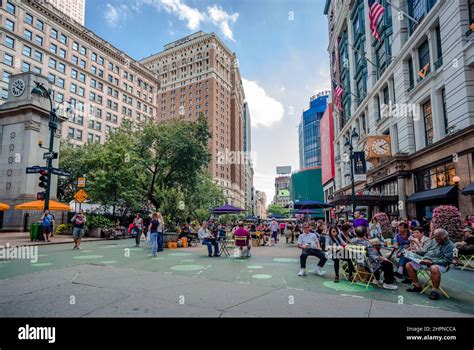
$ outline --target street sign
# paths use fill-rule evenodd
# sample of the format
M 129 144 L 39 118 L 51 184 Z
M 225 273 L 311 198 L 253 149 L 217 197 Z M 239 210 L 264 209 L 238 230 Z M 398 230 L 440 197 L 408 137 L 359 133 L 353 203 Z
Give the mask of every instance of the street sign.
M 48 168 L 46 167 L 35 166 L 31 167 L 27 167 L 26 169 L 26 173 L 29 174 L 38 173 L 42 170 L 46 170 Z
M 79 179 L 78 177 L 77 183 L 77 187 L 79 188 L 83 188 L 85 187 L 86 179 L 87 178 L 81 177 Z
M 52 174 L 56 174 L 55 175 L 68 177 L 72 174 L 70 172 L 63 169 L 56 168 L 52 168 Z
M 43 153 L 43 159 L 57 159 L 58 157 L 58 153 L 56 152 L 45 152 L 47 153 Z
M 88 196 L 86 192 L 82 189 L 80 189 L 74 196 L 74 197 L 78 203 L 80 203 L 84 202 L 84 200 L 88 198 Z

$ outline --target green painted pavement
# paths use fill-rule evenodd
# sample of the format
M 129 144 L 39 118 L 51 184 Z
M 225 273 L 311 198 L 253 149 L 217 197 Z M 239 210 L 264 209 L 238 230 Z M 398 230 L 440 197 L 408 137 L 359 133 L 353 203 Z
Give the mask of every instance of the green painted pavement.
M 73 265 L 96 264 L 112 265 L 116 268 L 129 268 L 144 271 L 172 273 L 178 275 L 203 278 L 214 280 L 249 283 L 264 286 L 299 289 L 311 292 L 342 294 L 355 294 L 364 298 L 398 303 L 401 295 L 404 304 L 415 304 L 458 312 L 474 314 L 474 271 L 461 271 L 455 268 L 443 275 L 442 285 L 452 298 L 448 299 L 443 297 L 438 301 L 430 301 L 427 295 L 420 295 L 406 292 L 407 285 L 398 283 L 399 290 L 395 291 L 384 290 L 372 285 L 367 288 L 356 284 L 352 285 L 344 280 L 334 284 L 334 270 L 330 261 L 324 268 L 327 273 L 324 277 L 318 276 L 311 271 L 318 259 L 310 257 L 308 261 L 308 272 L 306 277 L 296 276 L 299 269 L 298 248 L 288 247 L 254 248 L 251 259 L 225 258 L 208 258 L 206 249 L 184 248 L 174 251 L 159 252 L 156 258 L 149 257 L 150 249 L 146 247 L 135 248 L 133 240 L 120 240 L 113 244 L 104 241 L 84 242 L 80 245 L 88 252 L 72 250 L 72 244 L 43 245 L 38 247 L 38 261 L 34 264 L 27 260 L 0 261 L 0 279 L 4 279 L 36 272 L 60 268 Z

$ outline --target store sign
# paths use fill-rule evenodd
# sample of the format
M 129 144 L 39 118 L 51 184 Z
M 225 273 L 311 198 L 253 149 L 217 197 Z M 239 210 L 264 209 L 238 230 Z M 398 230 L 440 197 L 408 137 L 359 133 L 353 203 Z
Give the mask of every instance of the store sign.
M 363 152 L 354 152 L 354 180 L 357 181 L 366 181 L 366 173 L 367 169 L 366 166 L 365 153 Z

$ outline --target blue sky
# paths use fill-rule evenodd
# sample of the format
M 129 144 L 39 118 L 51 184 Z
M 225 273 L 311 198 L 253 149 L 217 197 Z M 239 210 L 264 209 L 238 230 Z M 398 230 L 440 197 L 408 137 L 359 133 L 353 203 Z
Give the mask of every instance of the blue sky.
M 323 14 L 325 0 L 86 0 L 86 26 L 105 39 L 134 58 L 139 59 L 162 50 L 163 45 L 200 30 L 207 32 L 215 32 L 231 50 L 237 53 L 247 101 L 250 107 L 252 122 L 252 149 L 256 152 L 255 189 L 265 191 L 269 203 L 274 195 L 273 185 L 276 165 L 291 165 L 295 171 L 299 168 L 297 127 L 303 109 L 307 108 L 310 96 L 330 87 L 327 47 L 328 39 L 326 18 Z

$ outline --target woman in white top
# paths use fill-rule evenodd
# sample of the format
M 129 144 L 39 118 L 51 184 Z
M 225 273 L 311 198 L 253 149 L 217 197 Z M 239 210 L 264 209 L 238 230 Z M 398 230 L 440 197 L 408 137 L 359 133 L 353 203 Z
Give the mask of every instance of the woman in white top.
M 378 218 L 373 217 L 369 225 L 369 229 L 370 239 L 379 238 L 383 243 L 382 231 L 381 226 L 377 219 Z

